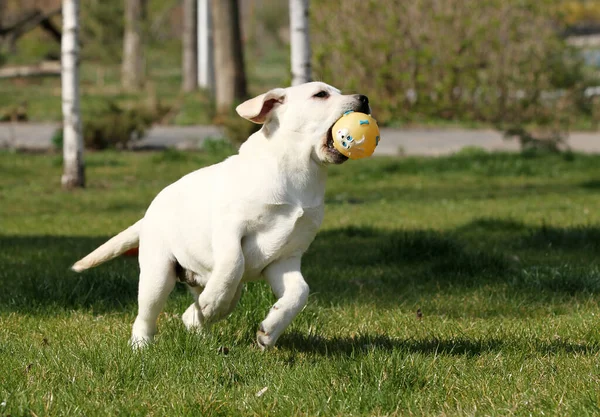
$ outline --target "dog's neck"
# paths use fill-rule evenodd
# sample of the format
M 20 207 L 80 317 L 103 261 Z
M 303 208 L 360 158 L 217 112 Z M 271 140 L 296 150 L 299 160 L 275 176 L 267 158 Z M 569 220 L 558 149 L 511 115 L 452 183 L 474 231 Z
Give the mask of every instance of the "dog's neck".
M 317 207 L 324 203 L 325 186 L 327 177 L 327 165 L 316 161 L 313 156 L 314 150 L 308 138 L 297 132 L 278 130 L 267 138 L 262 130 L 253 134 L 242 146 L 239 153 L 243 158 L 251 158 L 262 163 L 259 169 L 270 169 L 276 171 L 271 174 L 276 175 L 281 180 L 276 182 L 281 185 L 281 189 L 276 191 L 282 201 L 286 203 L 298 204 L 304 207 Z

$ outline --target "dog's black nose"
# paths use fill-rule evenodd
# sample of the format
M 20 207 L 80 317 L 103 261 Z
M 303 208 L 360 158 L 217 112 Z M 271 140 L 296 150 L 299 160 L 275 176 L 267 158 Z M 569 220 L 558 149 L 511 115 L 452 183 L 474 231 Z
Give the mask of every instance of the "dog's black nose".
M 369 100 L 367 96 L 363 95 L 357 95 L 355 96 L 358 101 L 359 101 L 360 105 L 358 111 L 365 113 L 370 113 Z

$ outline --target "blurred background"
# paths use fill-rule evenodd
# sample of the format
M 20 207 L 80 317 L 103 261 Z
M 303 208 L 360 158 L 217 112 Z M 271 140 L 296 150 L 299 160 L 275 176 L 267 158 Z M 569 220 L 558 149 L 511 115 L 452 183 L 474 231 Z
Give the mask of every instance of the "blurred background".
M 597 131 L 600 118 L 600 2 L 591 0 L 419 0 L 411 1 L 311 0 L 309 13 L 313 79 L 325 81 L 347 91 L 359 91 L 372 97 L 374 115 L 382 125 L 394 128 L 427 127 L 491 128 L 517 138 L 524 146 L 561 147 L 570 131 Z M 241 25 L 242 76 L 246 87 L 237 92 L 233 102 L 220 107 L 212 90 L 185 86 L 182 41 L 186 32 L 184 0 L 87 0 L 81 2 L 80 23 L 81 100 L 86 148 L 124 147 L 143 137 L 151 126 L 219 125 L 231 141 L 239 144 L 253 128 L 226 111 L 245 98 L 291 82 L 289 6 L 287 0 L 243 0 L 222 2 L 235 4 Z M 0 121 L 61 122 L 60 79 L 61 0 L 0 0 Z M 141 8 L 135 16 L 139 40 L 132 72 L 126 73 L 124 42 L 127 9 Z M 60 147 L 60 131 L 51 140 Z

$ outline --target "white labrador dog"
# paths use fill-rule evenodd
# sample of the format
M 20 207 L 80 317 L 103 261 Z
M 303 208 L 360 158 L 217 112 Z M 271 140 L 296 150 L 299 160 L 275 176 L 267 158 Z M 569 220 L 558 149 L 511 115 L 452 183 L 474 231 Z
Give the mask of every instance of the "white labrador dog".
M 190 173 L 161 191 L 150 205 L 143 218 L 73 265 L 73 270 L 79 272 L 109 260 L 139 245 L 139 311 L 132 330 L 131 345 L 140 347 L 152 341 L 157 329 L 156 322 L 168 296 L 177 281 L 185 282 L 196 300 L 182 316 L 185 327 L 195 331 L 228 315 L 236 305 L 246 282 L 265 278 L 278 299 L 257 331 L 257 341 L 261 348 L 272 347 L 285 329 L 306 304 L 310 290 L 300 271 L 302 256 L 312 242 L 323 219 L 325 186 L 328 164 L 340 164 L 348 159 L 333 148 L 332 125 L 348 110 L 370 113 L 368 98 L 362 95 L 342 95 L 339 90 L 319 81 L 288 88 L 277 88 L 247 101 L 237 107 L 237 114 L 255 123 L 263 124 L 261 130 L 249 137 L 237 154 L 220 163 Z

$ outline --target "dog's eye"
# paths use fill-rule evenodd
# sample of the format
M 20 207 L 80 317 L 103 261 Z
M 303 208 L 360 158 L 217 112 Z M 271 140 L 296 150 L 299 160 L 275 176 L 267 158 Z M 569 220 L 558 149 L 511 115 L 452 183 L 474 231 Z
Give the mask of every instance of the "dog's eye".
M 321 91 L 313 95 L 313 97 L 320 98 L 325 98 L 329 97 L 329 93 L 325 91 Z

